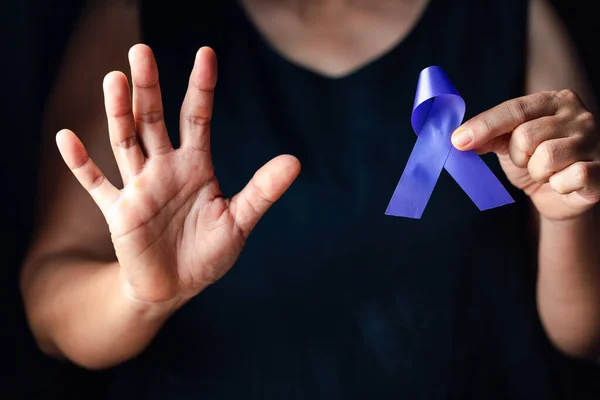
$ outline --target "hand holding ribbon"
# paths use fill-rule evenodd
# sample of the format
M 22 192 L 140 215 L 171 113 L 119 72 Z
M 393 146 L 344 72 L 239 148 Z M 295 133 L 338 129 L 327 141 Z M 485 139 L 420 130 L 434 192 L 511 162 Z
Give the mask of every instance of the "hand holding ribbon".
M 506 101 L 476 116 L 462 125 L 452 136 L 454 146 L 460 150 L 496 153 L 509 181 L 528 195 L 541 216 L 554 220 L 564 220 L 580 217 L 600 201 L 600 137 L 594 115 L 585 106 L 577 94 L 570 90 L 560 90 L 535 93 Z

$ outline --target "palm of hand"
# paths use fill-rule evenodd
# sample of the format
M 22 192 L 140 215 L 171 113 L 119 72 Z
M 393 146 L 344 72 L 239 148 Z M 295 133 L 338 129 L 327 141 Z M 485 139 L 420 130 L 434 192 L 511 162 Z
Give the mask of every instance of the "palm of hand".
M 182 147 L 172 149 L 163 118 L 157 69 L 151 49 L 139 44 L 129 53 L 134 87 L 132 106 L 126 76 L 116 72 L 107 75 L 104 83 L 106 108 L 113 151 L 125 185 L 122 190 L 115 189 L 89 157 L 81 141 L 70 131 L 61 131 L 57 136 L 57 143 L 64 159 L 77 178 L 93 197 L 107 220 L 118 260 L 130 295 L 143 301 L 160 302 L 178 298 L 190 298 L 221 277 L 229 270 L 239 255 L 248 236 L 260 218 L 291 184 L 299 172 L 299 162 L 291 156 L 280 156 L 263 166 L 244 189 L 230 200 L 223 197 L 214 173 L 210 151 L 210 120 L 214 87 L 216 83 L 216 60 L 213 51 L 205 48 L 198 51 L 187 94 L 182 107 L 180 126 Z
M 142 264 L 147 266 L 143 274 L 124 272 L 139 297 L 149 301 L 160 301 L 171 298 L 175 293 L 183 293 L 190 296 L 220 278 L 234 262 L 229 255 L 237 257 L 246 239 L 229 211 L 228 201 L 221 196 L 216 178 L 212 173 L 212 165 L 207 165 L 193 150 L 185 154 L 177 153 L 184 150 L 176 150 L 149 162 L 142 173 L 129 182 L 118 201 L 114 203 L 108 213 L 109 226 L 118 259 L 123 265 Z M 155 271 L 148 266 L 155 266 Z

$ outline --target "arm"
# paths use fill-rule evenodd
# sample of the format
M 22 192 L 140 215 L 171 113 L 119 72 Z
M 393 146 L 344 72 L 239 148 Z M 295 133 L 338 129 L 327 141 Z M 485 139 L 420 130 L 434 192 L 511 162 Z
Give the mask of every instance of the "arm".
M 544 0 L 531 0 L 529 28 L 529 52 L 527 70 L 527 95 L 507 101 L 470 119 L 454 132 L 452 138 L 454 145 L 461 150 L 476 150 L 481 153 L 495 152 L 507 177 L 514 186 L 522 190 L 529 196 L 539 218 L 539 243 L 537 295 L 539 313 L 547 334 L 559 350 L 573 357 L 596 357 L 600 348 L 600 265 L 598 203 L 600 199 L 600 137 L 594 116 L 595 102 L 584 79 L 584 75 L 565 30 Z
M 88 6 L 85 11 L 69 45 L 46 112 L 43 136 L 43 155 L 40 185 L 37 234 L 22 269 L 21 287 L 30 325 L 40 347 L 50 355 L 67 357 L 87 367 L 102 367 L 112 362 L 128 358 L 140 351 L 158 329 L 166 314 L 145 307 L 124 296 L 121 289 L 119 269 L 106 222 L 91 198 L 72 176 L 59 155 L 54 142 L 54 133 L 67 124 L 74 127 L 86 142 L 90 153 L 103 168 L 108 178 L 119 182 L 119 174 L 105 133 L 107 129 L 102 100 L 101 83 L 105 73 L 111 69 L 128 70 L 126 52 L 139 38 L 137 8 L 124 2 L 90 2 L 106 4 Z M 99 354 L 88 344 L 93 341 L 99 349 L 114 345 L 114 353 Z M 72 318 L 80 314 L 83 318 Z
M 509 181 L 529 196 L 539 218 L 539 242 L 537 296 L 539 313 L 548 336 L 559 350 L 572 357 L 596 358 L 600 349 L 600 253 L 599 245 L 600 157 L 600 136 L 594 115 L 595 101 L 589 90 L 575 52 L 562 25 L 545 0 L 531 0 L 527 74 L 527 95 L 506 101 L 472 118 L 456 130 L 452 136 L 453 145 L 460 150 L 475 150 L 480 153 L 495 152 Z
M 540 216 L 538 298 L 538 306 L 542 321 L 550 338 L 559 349 L 569 355 L 579 357 L 598 357 L 600 350 L 600 211 L 597 206 L 576 218 L 561 221 Z M 530 17 L 529 56 L 527 74 L 527 92 L 534 93 L 546 90 L 571 89 L 579 95 L 587 107 L 598 117 L 596 102 L 582 68 L 575 49 L 558 17 L 544 0 L 532 0 Z
M 288 188 L 299 173 L 300 166 L 296 157 L 281 155 L 260 168 L 241 192 L 229 199 L 223 197 L 214 173 L 210 148 L 210 124 L 217 73 L 216 54 L 209 48 L 201 48 L 196 55 L 180 114 L 180 147 L 173 148 L 165 125 L 157 66 L 152 51 L 145 45 L 130 46 L 138 40 L 137 10 L 121 2 L 111 2 L 92 8 L 71 43 L 47 113 L 46 132 L 48 136 L 68 124 L 81 135 L 65 129 L 56 134 L 56 143 L 67 167 L 61 162 L 50 139 L 45 144 L 38 231 L 22 270 L 21 286 L 30 326 L 41 348 L 51 355 L 62 356 L 87 368 L 109 367 L 133 357 L 144 349 L 173 312 L 222 276 L 232 267 L 256 223 L 268 209 Z M 128 53 L 133 92 L 123 72 L 113 71 L 104 78 L 104 108 L 100 90 L 94 90 L 109 69 L 127 70 Z M 118 189 L 111 182 L 120 182 L 119 174 L 125 187 Z

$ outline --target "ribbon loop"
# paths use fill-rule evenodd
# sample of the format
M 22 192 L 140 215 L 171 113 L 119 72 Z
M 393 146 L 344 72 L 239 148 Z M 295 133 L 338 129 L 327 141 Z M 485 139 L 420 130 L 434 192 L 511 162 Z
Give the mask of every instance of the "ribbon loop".
M 441 67 L 432 66 L 423 70 L 419 77 L 411 121 L 413 129 L 418 137 L 403 173 L 386 210 L 387 215 L 415 218 L 421 217 L 432 193 L 443 168 L 447 170 L 480 210 L 490 209 L 514 202 L 510 195 L 479 156 L 473 151 L 460 151 L 453 147 L 450 137 L 453 131 L 460 126 L 465 114 L 465 102 Z

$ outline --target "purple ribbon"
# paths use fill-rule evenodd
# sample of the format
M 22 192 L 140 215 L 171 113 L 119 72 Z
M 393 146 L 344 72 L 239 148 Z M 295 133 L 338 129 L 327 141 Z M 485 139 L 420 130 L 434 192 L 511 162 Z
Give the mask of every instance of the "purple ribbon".
M 451 135 L 460 125 L 465 115 L 465 103 L 441 67 L 432 66 L 423 70 L 419 76 L 411 121 L 414 130 L 418 137 L 403 173 L 386 210 L 386 215 L 416 218 L 421 217 L 443 168 L 445 168 L 481 211 L 515 202 L 502 184 L 475 151 L 459 151 L 451 144 Z

